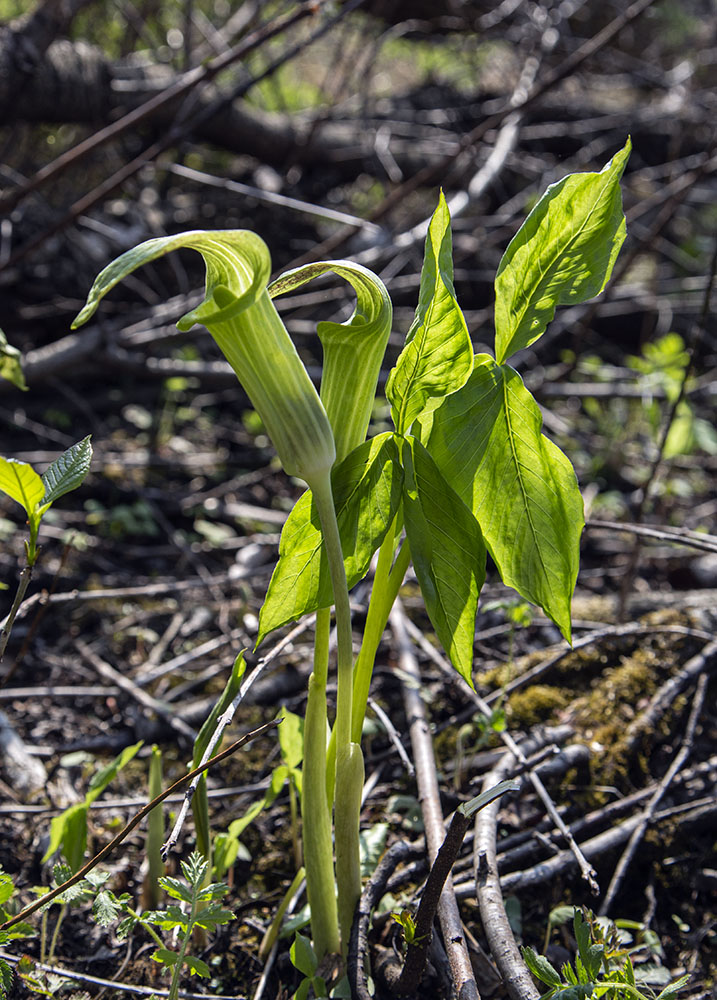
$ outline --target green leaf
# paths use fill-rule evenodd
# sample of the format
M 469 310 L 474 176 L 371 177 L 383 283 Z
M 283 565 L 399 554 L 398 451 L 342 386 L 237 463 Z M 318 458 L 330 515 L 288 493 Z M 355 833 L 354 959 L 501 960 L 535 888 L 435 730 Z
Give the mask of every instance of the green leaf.
M 92 448 L 89 435 L 82 440 L 69 448 L 49 466 L 41 477 L 45 490 L 42 500 L 43 505 L 52 503 L 67 493 L 79 487 L 89 472 L 92 455 Z
M 184 902 L 191 903 L 193 898 L 193 892 L 192 888 L 182 881 L 170 876 L 161 876 L 158 880 L 160 886 L 173 898 L 178 899 Z
M 206 962 L 198 958 L 185 954 L 184 960 L 184 964 L 187 968 L 190 974 L 195 974 L 205 978 L 210 978 L 210 969 Z
M 526 964 L 533 975 L 540 981 L 551 987 L 560 987 L 562 983 L 561 977 L 549 961 L 543 956 L 536 953 L 534 949 L 530 947 L 522 947 L 521 951 Z
M 281 756 L 289 769 L 295 769 L 301 764 L 303 757 L 303 741 L 304 721 L 302 717 L 292 712 L 284 707 L 279 711 L 278 716 L 282 721 L 278 728 L 278 736 L 281 749 Z
M 309 977 L 305 977 L 301 982 L 294 995 L 292 1000 L 307 1000 L 312 983 L 311 979 Z
M 11 876 L 0 867 L 0 906 L 10 899 L 14 891 L 14 885 Z
M 132 915 L 127 915 L 120 922 L 116 930 L 116 935 L 119 941 L 126 940 L 132 932 L 137 923 L 137 918 Z
M 581 981 L 586 982 L 594 980 L 600 972 L 604 950 L 602 945 L 592 943 L 591 928 L 589 922 L 585 920 L 581 911 L 576 908 L 573 921 L 573 926 L 578 948 L 578 955 L 576 959 L 576 967 Z M 581 975 L 581 966 L 585 975 Z
M 88 806 L 98 798 L 118 773 L 139 751 L 143 744 L 143 740 L 135 744 L 127 747 L 109 764 L 101 768 L 93 775 L 85 801 Z
M 553 908 L 550 912 L 548 922 L 549 928 L 562 926 L 574 918 L 575 908 L 573 905 L 563 905 Z
M 470 375 L 473 363 L 473 349 L 465 321 L 456 299 L 453 284 L 452 244 L 449 211 L 442 192 L 428 228 L 420 283 L 419 300 L 414 320 L 407 334 L 404 347 L 386 385 L 386 396 L 391 405 L 393 421 L 399 434 L 407 433 L 416 418 L 426 409 L 432 409 L 439 405 L 444 396 L 459 389 Z
M 414 566 L 428 614 L 438 637 L 455 668 L 472 685 L 473 644 L 478 597 L 485 578 L 485 548 L 478 523 L 464 503 L 451 487 L 426 449 L 415 438 L 405 440 L 403 449 L 405 477 L 403 506 L 406 532 Z
M 87 844 L 87 813 L 91 804 L 105 789 L 116 775 L 135 755 L 142 745 L 142 741 L 126 748 L 111 763 L 99 769 L 93 777 L 84 802 L 78 802 L 70 806 L 58 816 L 54 816 L 50 824 L 50 843 L 43 859 L 46 862 L 59 848 L 74 873 L 81 867 Z
M 74 873 L 82 866 L 86 845 L 88 803 L 82 802 L 73 805 L 51 820 L 50 829 L 50 842 L 43 858 L 43 864 L 59 849 Z
M 289 775 L 289 768 L 283 764 L 276 767 L 272 773 L 269 786 L 264 796 L 253 804 L 242 817 L 231 822 L 227 831 L 227 837 L 231 840 L 237 840 L 254 819 L 266 808 L 272 804 L 282 789 Z
M 323 360 L 320 396 L 329 418 L 336 445 L 337 463 L 364 441 L 374 401 L 378 378 L 392 324 L 392 305 L 384 284 L 375 274 L 361 265 L 346 261 L 312 263 L 285 273 L 268 287 L 269 294 L 274 297 L 293 291 L 312 279 L 331 271 L 343 278 L 353 287 L 357 297 L 356 309 L 345 323 L 323 321 L 318 324 L 317 331 L 323 347 Z
M 210 931 L 214 931 L 217 926 L 225 924 L 235 919 L 234 914 L 229 910 L 222 907 L 217 903 L 213 902 L 198 913 L 194 923 Z
M 422 427 L 422 437 L 441 471 L 477 518 L 487 545 L 505 583 L 545 611 L 569 642 L 571 638 L 570 603 L 578 571 L 580 535 L 584 524 L 582 500 L 572 466 L 560 450 L 541 433 L 542 419 L 539 408 L 517 373 L 508 366 L 498 366 L 489 355 L 477 355 L 473 373 L 464 387 L 447 399 Z
M 672 1000 L 683 987 L 688 983 L 691 978 L 689 974 L 685 974 L 664 988 L 657 997 L 657 1000 Z
M 243 649 L 235 659 L 230 676 L 220 697 L 212 709 L 206 720 L 200 729 L 193 746 L 193 767 L 198 767 L 210 741 L 215 731 L 219 716 L 223 714 L 235 698 L 239 690 L 246 668 Z
M 122 908 L 113 893 L 107 890 L 103 890 L 97 894 L 93 903 L 92 910 L 94 916 L 99 926 L 104 927 L 108 926 L 114 922 L 122 911 Z
M 0 376 L 14 384 L 18 388 L 25 391 L 28 389 L 24 377 L 21 364 L 21 354 L 19 350 L 9 344 L 4 332 L 0 327 Z
M 169 968 L 173 967 L 179 959 L 179 953 L 164 948 L 154 950 L 156 951 L 151 955 L 152 959 L 164 965 Z
M 290 948 L 290 956 L 292 964 L 305 976 L 312 978 L 318 967 L 318 960 L 310 941 L 302 935 L 297 933 Z
M 12 968 L 4 959 L 0 959 L 0 997 L 8 996 L 14 981 L 14 974 Z
M 400 503 L 403 477 L 396 440 L 391 433 L 384 433 L 359 446 L 332 472 L 333 491 L 349 589 L 367 573 L 373 554 L 382 542 Z M 328 565 L 323 545 L 318 513 L 312 502 L 312 494 L 308 490 L 299 500 L 289 516 L 282 532 L 279 551 L 280 558 L 270 582 L 266 599 L 260 613 L 260 625 L 257 645 L 274 629 L 322 607 L 330 607 L 334 600 Z
M 0 457 L 0 490 L 17 502 L 23 507 L 29 517 L 32 515 L 37 505 L 43 498 L 45 491 L 45 487 L 41 478 L 29 464 L 12 459 Z
M 517 351 L 529 346 L 541 336 L 554 315 L 557 306 L 580 303 L 600 293 L 608 281 L 626 233 L 619 182 L 631 150 L 630 139 L 600 173 L 577 173 L 569 175 L 548 188 L 509 245 L 496 273 L 495 296 L 496 360 L 501 364 Z

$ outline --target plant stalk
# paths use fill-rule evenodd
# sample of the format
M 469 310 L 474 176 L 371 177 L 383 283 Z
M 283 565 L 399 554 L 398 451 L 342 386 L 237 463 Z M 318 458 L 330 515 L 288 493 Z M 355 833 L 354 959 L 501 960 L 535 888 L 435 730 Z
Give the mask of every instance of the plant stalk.
M 377 650 L 384 634 L 390 613 L 410 562 L 410 548 L 406 540 L 396 556 L 395 564 L 391 567 L 394 550 L 394 531 L 389 529 L 380 548 L 363 637 L 354 672 L 352 727 L 352 737 L 355 742 L 360 741 Z
M 359 818 L 361 793 L 363 784 L 363 762 L 360 747 L 351 741 L 353 682 L 353 659 L 351 613 L 340 537 L 332 493 L 330 473 L 310 483 L 319 516 L 333 588 L 337 635 L 337 709 L 334 729 L 336 733 L 336 781 L 338 792 L 336 797 L 335 828 L 339 924 L 345 953 L 347 948 L 354 910 L 360 896 Z
M 330 617 L 330 609 L 321 609 L 317 612 L 314 660 L 314 669 L 309 680 L 308 696 L 304 727 L 304 755 L 302 789 L 302 813 L 307 892 L 311 913 L 311 925 L 314 948 L 319 959 L 326 953 L 338 953 L 340 949 L 339 929 L 334 874 L 330 806 L 326 796 L 326 744 L 327 720 L 326 687 L 328 668 Z
M 387 533 L 380 548 L 361 646 L 353 671 L 352 714 L 352 727 L 351 738 L 354 743 L 360 744 L 376 654 L 386 626 L 390 612 L 404 578 L 410 559 L 410 549 L 406 540 L 396 558 L 395 565 L 391 567 L 394 549 L 395 524 Z M 327 787 L 329 799 L 333 801 L 337 736 L 335 727 L 331 734 L 327 754 Z
M 15 618 L 24 598 L 32 576 L 33 563 L 28 562 L 21 572 L 16 593 L 10 610 L 3 624 L 0 633 L 0 661 L 2 658 L 6 649 Z

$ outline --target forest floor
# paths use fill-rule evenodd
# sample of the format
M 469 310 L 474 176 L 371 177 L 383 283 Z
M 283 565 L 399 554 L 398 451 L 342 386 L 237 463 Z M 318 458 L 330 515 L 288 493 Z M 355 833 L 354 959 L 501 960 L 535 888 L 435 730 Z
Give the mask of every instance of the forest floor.
M 89 809 L 88 850 L 95 853 L 146 803 L 149 748 L 161 747 L 165 785 L 184 774 L 196 733 L 219 696 L 240 649 L 257 677 L 228 730 L 233 739 L 286 711 L 304 713 L 314 623 L 277 632 L 254 651 L 261 605 L 277 555 L 280 530 L 302 486 L 284 475 L 255 415 L 206 333 L 178 334 L 173 323 L 197 297 L 201 274 L 191 257 L 147 269 L 111 297 L 94 323 L 72 335 L 67 331 L 97 270 L 121 250 L 120 240 L 203 226 L 252 228 L 267 239 L 278 272 L 329 240 L 318 256 L 356 258 L 382 274 L 394 302 L 395 324 L 380 384 L 395 360 L 416 306 L 423 241 L 408 234 L 433 209 L 439 180 L 454 208 L 455 287 L 477 350 L 488 350 L 493 275 L 507 244 L 539 192 L 569 171 L 600 168 L 631 134 L 634 150 L 623 183 L 628 237 L 612 283 L 597 303 L 561 310 L 541 343 L 519 355 L 517 367 L 544 410 L 544 430 L 574 463 L 587 508 L 570 650 L 552 623 L 488 573 L 476 627 L 474 683 L 492 715 L 478 709 L 466 684 L 443 662 L 410 570 L 401 598 L 407 641 L 389 627 L 379 651 L 365 740 L 367 789 L 361 820 L 371 858 L 400 838 L 422 846 L 423 823 L 409 744 L 405 674 L 398 664 L 408 640 L 430 724 L 444 817 L 473 795 L 504 756 L 506 733 L 531 749 L 520 792 L 505 800 L 498 815 L 498 864 L 514 936 L 560 964 L 575 954 L 562 906 L 585 906 L 629 922 L 636 967 L 656 989 L 688 973 L 684 996 L 717 998 L 717 577 L 714 272 L 717 224 L 713 77 L 717 39 L 707 20 L 673 24 L 664 5 L 662 31 L 634 28 L 547 92 L 518 118 L 516 134 L 488 180 L 472 185 L 502 133 L 500 122 L 461 153 L 459 142 L 501 105 L 526 67 L 509 46 L 484 52 L 480 87 L 469 86 L 451 62 L 450 35 L 430 45 L 444 54 L 416 81 L 408 50 L 394 50 L 394 90 L 333 111 L 353 128 L 391 137 L 393 150 L 351 179 L 333 165 L 270 175 L 249 158 L 206 152 L 203 171 L 258 185 L 255 197 L 209 186 L 159 165 L 135 178 L 133 194 L 106 201 L 3 275 L 3 328 L 24 355 L 29 393 L 0 382 L 1 453 L 43 470 L 62 450 L 91 433 L 95 457 L 85 485 L 52 508 L 41 528 L 42 553 L 0 669 L 0 717 L 5 757 L 0 759 L 0 864 L 15 883 L 18 906 L 53 877 L 44 859 L 52 818 L 84 797 L 94 770 L 140 740 L 144 746 Z M 267 968 L 256 956 L 264 933 L 297 870 L 290 794 L 287 787 L 244 830 L 225 902 L 237 918 L 195 951 L 211 965 L 211 979 L 185 981 L 184 989 L 222 997 L 291 996 L 300 983 L 284 938 Z M 3 952 L 31 955 L 45 990 L 59 988 L 53 968 L 80 976 L 70 987 L 96 997 L 126 995 L 100 980 L 161 991 L 168 985 L 141 930 L 126 942 L 96 923 L 81 900 L 61 917 L 57 906 L 35 924 L 48 933 L 11 943 Z M 281 752 L 271 731 L 209 771 L 212 828 L 219 834 L 263 798 Z M 350 297 L 335 282 L 321 281 L 279 306 L 312 373 L 321 368 L 315 322 L 351 313 Z M 471 832 L 454 869 L 454 884 L 482 996 L 506 995 L 491 963 L 475 895 L 477 852 Z M 17 506 L 0 497 L 0 615 L 7 612 L 23 561 L 25 529 Z M 114 892 L 142 900 L 144 826 L 104 862 Z M 399 160 L 411 142 L 453 161 L 391 208 L 382 199 L 402 184 Z M 377 214 L 376 229 L 348 233 L 336 222 L 270 204 L 275 180 L 284 194 L 355 215 Z M 596 895 L 530 781 L 535 772 L 596 872 Z M 427 871 L 420 859 L 392 881 L 384 911 L 413 907 Z M 450 977 L 439 950 L 419 996 L 450 996 Z M 173 874 L 196 842 L 190 814 L 168 863 Z M 377 917 L 371 943 L 400 948 L 396 922 Z M 28 232 L 47 223 L 48 205 L 30 202 L 18 209 Z M 358 639 L 369 593 L 368 580 L 351 595 Z M 568 34 L 545 58 L 552 68 L 582 41 Z M 629 863 L 614 885 L 617 864 L 638 828 Z M 376 406 L 373 430 L 388 427 L 388 408 Z M 164 802 L 167 824 L 181 801 L 180 793 Z

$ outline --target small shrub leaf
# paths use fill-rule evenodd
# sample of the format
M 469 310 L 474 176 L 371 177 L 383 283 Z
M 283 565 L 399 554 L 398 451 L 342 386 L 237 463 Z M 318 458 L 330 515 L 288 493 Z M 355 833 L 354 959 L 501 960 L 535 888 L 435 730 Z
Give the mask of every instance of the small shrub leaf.
M 108 891 L 103 890 L 98 893 L 94 900 L 92 908 L 93 914 L 98 924 L 102 927 L 110 926 L 118 917 L 122 909 L 114 894 Z
M 0 490 L 21 505 L 29 517 L 32 515 L 37 505 L 43 498 L 45 491 L 45 486 L 41 478 L 28 463 L 0 457 Z
M 50 821 L 50 842 L 43 858 L 43 863 L 47 861 L 56 851 L 60 850 L 73 873 L 82 866 L 86 844 L 87 821 L 88 803 L 82 802 L 74 804 Z M 62 877 L 59 882 L 66 880 Z
M 187 968 L 190 974 L 195 974 L 205 978 L 210 978 L 210 969 L 206 962 L 198 958 L 185 954 L 184 960 L 184 964 Z
M 41 478 L 44 485 L 44 495 L 42 499 L 42 504 L 51 504 L 64 495 L 80 486 L 89 472 L 92 456 L 92 448 L 89 435 L 82 440 L 69 448 L 54 461 L 46 470 Z
M 171 968 L 178 961 L 179 957 L 178 953 L 165 948 L 161 948 L 156 950 L 151 956 L 153 960 Z
M 685 985 L 690 981 L 690 974 L 685 974 L 673 982 L 667 985 L 659 994 L 655 1000 L 672 1000 Z
M 85 802 L 88 806 L 100 796 L 118 773 L 141 749 L 144 742 L 140 741 L 135 744 L 127 747 L 109 764 L 101 768 L 92 776 Z

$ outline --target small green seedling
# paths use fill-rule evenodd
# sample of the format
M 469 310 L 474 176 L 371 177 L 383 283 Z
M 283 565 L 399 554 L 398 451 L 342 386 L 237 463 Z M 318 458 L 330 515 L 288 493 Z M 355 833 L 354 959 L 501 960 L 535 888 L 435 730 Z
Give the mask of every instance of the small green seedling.
M 574 908 L 573 925 L 577 949 L 574 963 L 565 962 L 559 973 L 545 956 L 537 954 L 531 947 L 524 947 L 522 951 L 526 964 L 535 978 L 548 987 L 540 1000 L 586 1000 L 607 994 L 614 1000 L 672 1000 L 687 983 L 689 976 L 685 975 L 667 985 L 657 994 L 646 982 L 639 982 L 628 950 L 620 945 L 617 929 L 611 922 L 608 931 L 589 911 Z
M 164 817 L 161 803 L 151 811 L 147 819 L 146 856 L 146 871 L 143 878 L 142 895 L 143 910 L 155 910 L 159 904 L 160 896 L 159 880 L 164 873 L 165 867 L 161 857 L 161 850 L 164 839 Z M 151 802 L 162 793 L 163 788 L 162 761 L 161 749 L 156 745 L 152 745 L 149 766 L 148 797 Z
M 290 956 L 292 964 L 304 977 L 293 996 L 293 1000 L 306 1000 L 311 989 L 315 998 L 328 998 L 328 993 L 326 981 L 319 973 L 319 961 L 310 941 L 302 935 L 297 932 L 290 949 Z
M 415 920 L 410 911 L 404 908 L 400 912 L 391 914 L 392 919 L 402 927 L 406 947 L 417 943 L 422 937 L 416 937 L 416 925 Z
M 42 517 L 56 500 L 80 486 L 89 471 L 92 453 L 89 436 L 68 449 L 53 462 L 41 476 L 27 463 L 0 456 L 0 490 L 21 505 L 27 514 L 30 536 L 25 544 L 28 565 L 33 567 L 38 557 L 37 538 Z
M 544 612 L 571 641 L 571 601 L 578 570 L 580 537 L 584 524 L 582 498 L 570 460 L 543 434 L 540 408 L 508 360 L 540 339 L 558 306 L 581 303 L 604 290 L 626 234 L 619 183 L 631 148 L 630 140 L 600 172 L 571 174 L 547 189 L 509 245 L 495 276 L 495 354 L 476 354 L 454 291 L 450 216 L 443 194 L 428 227 L 416 314 L 385 389 L 394 429 L 365 440 L 392 321 L 391 301 L 381 280 L 366 268 L 347 261 L 310 263 L 268 283 L 271 267 L 268 247 L 249 231 L 191 232 L 147 241 L 109 264 L 96 279 L 75 326 L 91 318 L 103 296 L 138 267 L 182 246 L 202 253 L 206 268 L 205 299 L 178 321 L 182 331 L 202 322 L 234 369 L 289 475 L 302 478 L 309 488 L 292 510 L 281 536 L 279 560 L 260 614 L 259 639 L 306 614 L 316 612 L 314 659 L 304 722 L 301 798 L 306 876 L 315 957 L 345 952 L 361 885 L 359 822 L 364 771 L 360 743 L 376 652 L 408 566 L 412 562 L 433 629 L 457 671 L 472 685 L 475 620 L 489 552 L 504 583 Z M 357 307 L 348 321 L 317 324 L 324 354 L 320 394 L 316 390 L 271 299 L 330 271 L 351 283 Z M 349 590 L 367 574 L 378 553 L 362 641 L 355 659 Z M 328 745 L 327 685 L 332 605 L 336 623 L 336 709 Z
M 186 862 L 181 862 L 184 880 L 163 876 L 160 880 L 160 885 L 170 896 L 182 905 L 169 905 L 166 911 L 143 914 L 143 923 L 153 924 L 166 932 L 179 931 L 179 947 L 177 952 L 160 946 L 152 955 L 153 959 L 172 971 L 172 978 L 168 995 L 169 1000 L 177 1000 L 181 976 L 185 974 L 198 975 L 205 978 L 210 978 L 210 969 L 204 961 L 189 954 L 188 946 L 196 927 L 206 932 L 214 931 L 216 927 L 235 919 L 234 914 L 221 906 L 220 899 L 229 889 L 224 883 L 206 883 L 210 865 L 195 851 Z

